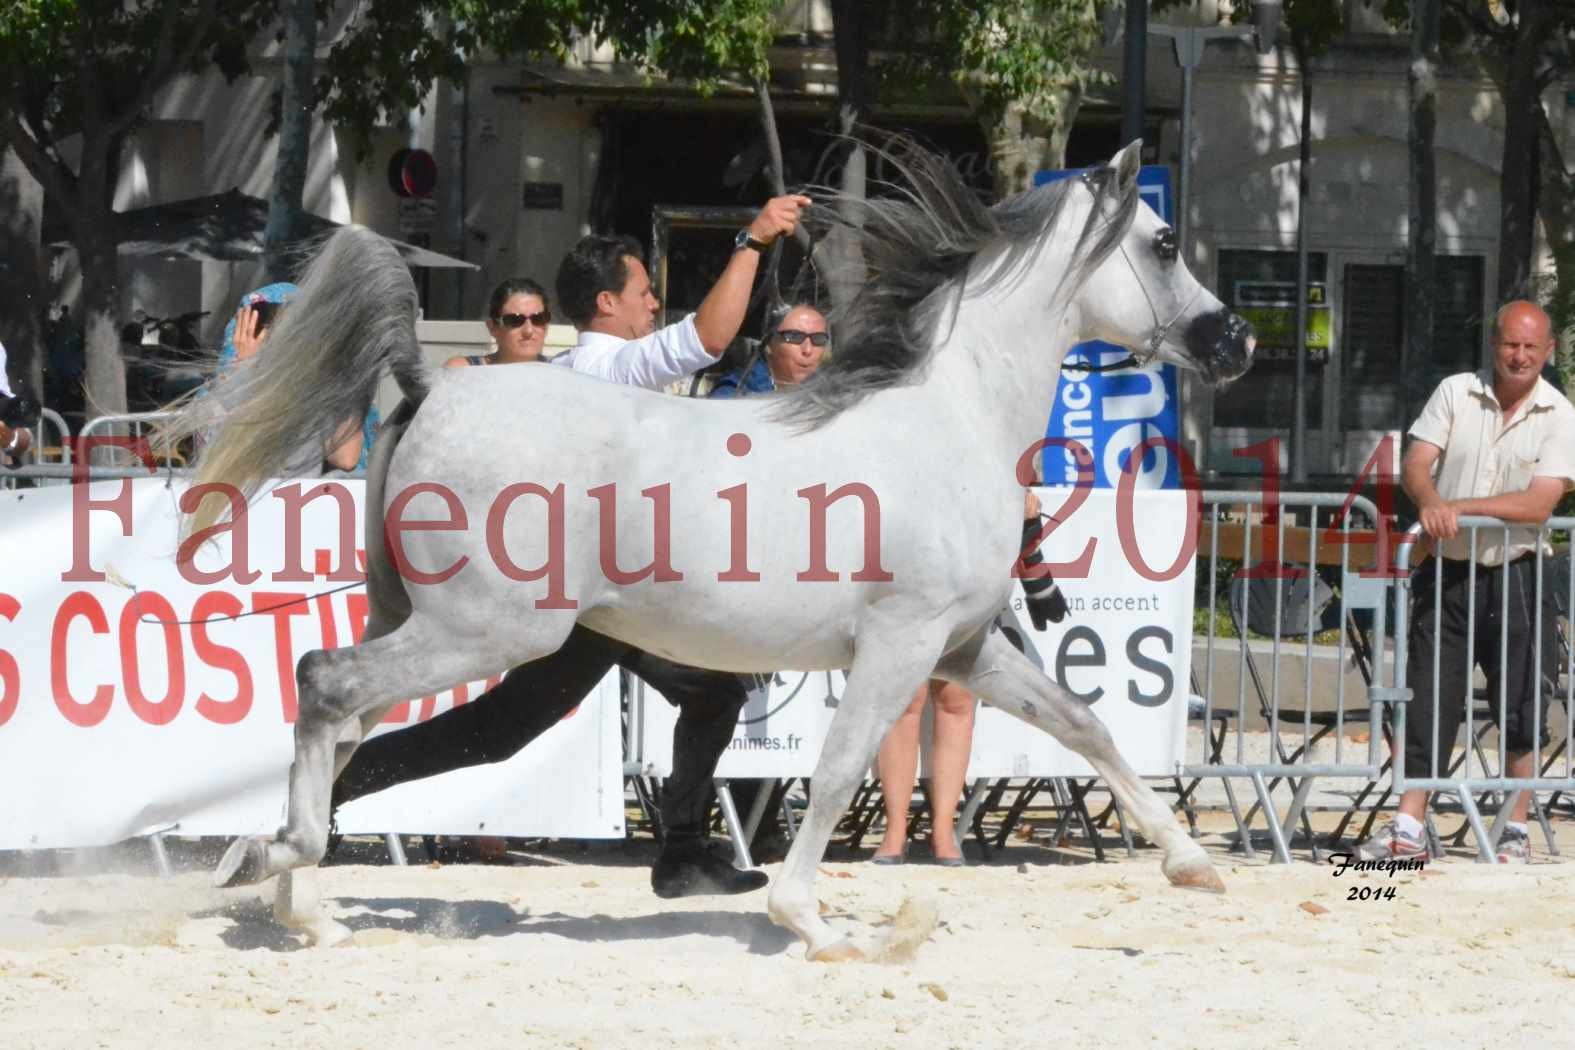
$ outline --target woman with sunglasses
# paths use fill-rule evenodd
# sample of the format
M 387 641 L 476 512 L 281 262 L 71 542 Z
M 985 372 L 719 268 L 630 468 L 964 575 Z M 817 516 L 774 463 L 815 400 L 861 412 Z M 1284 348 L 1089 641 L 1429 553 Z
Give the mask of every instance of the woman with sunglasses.
M 489 300 L 486 326 L 497 347 L 491 355 L 469 355 L 453 357 L 446 362 L 446 368 L 507 364 L 540 361 L 551 319 L 546 292 L 540 284 L 528 278 L 517 277 L 505 280 L 495 288 Z
M 747 376 L 742 375 L 742 368 L 736 368 L 719 376 L 708 396 L 715 398 L 740 397 L 740 386 L 744 395 L 789 389 L 801 383 L 816 371 L 829 345 L 830 337 L 825 317 L 814 306 L 798 305 L 788 311 L 773 333 L 764 354 L 754 362 Z
M 477 367 L 540 361 L 551 320 L 546 291 L 538 282 L 526 277 L 512 277 L 495 286 L 489 300 L 485 325 L 496 346 L 492 354 L 455 356 L 444 362 L 447 368 Z M 507 841 L 498 836 L 477 836 L 454 839 L 438 838 L 439 854 L 451 860 L 497 861 L 507 857 Z

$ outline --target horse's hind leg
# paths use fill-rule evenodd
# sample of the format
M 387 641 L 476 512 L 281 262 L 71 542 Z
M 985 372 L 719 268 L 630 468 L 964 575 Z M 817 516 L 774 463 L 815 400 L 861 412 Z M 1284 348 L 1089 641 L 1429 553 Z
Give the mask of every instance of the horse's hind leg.
M 856 640 L 856 656 L 848 674 L 847 686 L 827 734 L 826 743 L 813 774 L 809 808 L 769 895 L 768 908 L 773 921 L 790 929 L 806 942 L 806 958 L 817 961 L 841 961 L 859 958 L 862 953 L 821 919 L 813 889 L 815 872 L 833 832 L 869 768 L 881 740 L 930 673 L 943 645 L 941 638 L 925 639 L 906 632 L 885 632 L 874 638 L 862 632 Z
M 286 825 L 271 839 L 240 839 L 230 847 L 214 876 L 220 887 L 258 882 L 287 870 L 318 863 L 326 849 L 330 791 L 340 730 L 348 720 L 410 697 L 432 693 L 553 651 L 573 626 L 572 618 L 538 614 L 531 618 L 532 638 L 516 639 L 508 651 L 482 646 L 474 636 L 464 638 L 457 627 L 439 618 L 417 613 L 389 635 L 352 648 L 313 651 L 302 658 L 297 668 L 299 703 Z
M 1137 776 L 1116 749 L 1108 730 L 1090 709 L 1050 679 L 1009 643 L 999 629 L 991 627 L 942 661 L 936 674 L 958 683 L 995 706 L 1047 732 L 1085 758 L 1107 784 L 1114 797 L 1135 822 L 1141 834 L 1164 850 L 1163 871 L 1174 885 L 1223 893 L 1224 887 L 1205 851 L 1184 832 L 1172 813 L 1149 786 Z

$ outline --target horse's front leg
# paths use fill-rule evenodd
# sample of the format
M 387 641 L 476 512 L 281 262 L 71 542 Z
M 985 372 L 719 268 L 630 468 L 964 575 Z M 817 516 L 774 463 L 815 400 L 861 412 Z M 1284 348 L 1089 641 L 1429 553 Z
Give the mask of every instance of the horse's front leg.
M 998 628 L 991 626 L 977 638 L 946 657 L 937 669 L 939 675 L 957 683 L 997 707 L 1045 731 L 1085 758 L 1105 781 L 1117 801 L 1132 818 L 1141 834 L 1164 850 L 1163 872 L 1174 885 L 1220 893 L 1225 888 L 1204 849 L 1184 832 L 1170 810 L 1119 754 L 1106 727 L 1088 708 L 1037 668 L 1007 640 Z
M 809 807 L 780 873 L 771 888 L 768 904 L 771 919 L 796 933 L 806 944 L 806 958 L 816 961 L 841 961 L 862 958 L 862 951 L 836 933 L 820 916 L 813 888 L 814 876 L 833 832 L 866 773 L 882 739 L 909 702 L 916 688 L 927 680 L 944 643 L 941 638 L 917 639 L 909 632 L 888 631 L 878 635 L 862 633 L 856 639 L 856 656 L 848 674 L 846 689 L 828 731 L 823 751 L 814 771 Z

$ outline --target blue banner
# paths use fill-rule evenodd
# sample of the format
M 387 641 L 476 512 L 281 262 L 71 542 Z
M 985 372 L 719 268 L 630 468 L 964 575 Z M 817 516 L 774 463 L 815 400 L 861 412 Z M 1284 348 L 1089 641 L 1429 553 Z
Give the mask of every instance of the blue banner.
M 1166 364 L 1096 373 L 1065 367 L 1076 360 L 1101 365 L 1117 362 L 1128 356 L 1129 350 L 1096 340 L 1074 346 L 1065 359 L 1045 436 L 1078 442 L 1092 454 L 1093 486 L 1115 488 L 1135 449 L 1147 439 L 1161 437 L 1179 442 L 1180 420 L 1176 367 Z M 1136 479 L 1137 488 L 1178 488 L 1181 473 L 1174 453 L 1158 442 L 1143 454 Z M 1139 197 L 1166 222 L 1172 221 L 1170 172 L 1167 166 L 1144 166 L 1139 175 Z M 1040 464 L 1045 485 L 1053 487 L 1077 485 L 1081 466 L 1073 451 L 1059 444 L 1045 447 Z M 1036 186 L 1081 173 L 1077 170 L 1037 172 Z

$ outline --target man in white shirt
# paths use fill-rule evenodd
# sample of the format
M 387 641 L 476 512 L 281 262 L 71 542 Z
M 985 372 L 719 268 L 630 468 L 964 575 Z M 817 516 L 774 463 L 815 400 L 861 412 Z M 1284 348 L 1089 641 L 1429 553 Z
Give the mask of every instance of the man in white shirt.
M 579 331 L 577 345 L 551 362 L 614 382 L 657 390 L 714 362 L 737 335 L 745 317 L 762 250 L 778 236 L 792 232 L 809 198 L 785 195 L 769 202 L 750 225 L 735 236 L 735 250 L 726 268 L 694 314 L 656 331 L 654 322 L 661 305 L 653 293 L 650 278 L 640 258 L 639 244 L 627 236 L 588 236 L 582 239 L 562 262 L 556 284 L 559 308 Z
M 5 418 L 6 409 L 11 408 L 15 397 L 7 376 L 7 358 L 4 346 L 0 343 L 0 462 L 8 466 L 16 464 L 31 446 L 31 434 L 19 418 L 12 418 L 8 424 Z
M 1492 718 L 1498 722 L 1501 685 L 1505 695 L 1504 733 L 1508 777 L 1533 777 L 1538 747 L 1547 740 L 1533 740 L 1540 673 L 1542 703 L 1547 702 L 1560 660 L 1552 586 L 1544 586 L 1541 616 L 1541 669 L 1537 668 L 1536 550 L 1540 528 L 1575 481 L 1575 407 L 1540 375 L 1556 344 L 1549 315 L 1533 303 L 1516 300 L 1499 309 L 1494 326 L 1494 361 L 1490 368 L 1448 377 L 1440 384 L 1409 431 L 1413 440 L 1402 465 L 1402 483 L 1439 555 L 1413 573 L 1407 681 L 1414 694 L 1406 709 L 1406 775 L 1422 778 L 1445 775 L 1463 717 L 1474 669 L 1463 665 L 1468 645 L 1486 676 Z M 1426 791 L 1405 792 L 1395 818 L 1358 851 L 1362 859 L 1425 858 Z M 1500 862 L 1523 863 L 1528 859 L 1527 793 L 1519 792 L 1497 848 Z M 1462 515 L 1493 516 L 1514 526 L 1479 530 L 1474 547 L 1457 522 Z M 1433 690 L 1435 652 L 1440 653 L 1436 706 Z M 1474 623 L 1469 623 L 1473 600 L 1471 561 L 1475 561 Z M 1435 705 L 1438 756 L 1434 772 Z M 1506 635 L 1508 658 L 1499 658 Z
M 499 685 L 476 699 L 422 723 L 372 739 L 359 747 L 333 787 L 332 806 L 408 781 L 472 765 L 502 761 L 514 755 L 580 703 L 613 666 L 622 666 L 649 683 L 681 710 L 674 730 L 673 769 L 664 786 L 661 803 L 662 849 L 652 869 L 652 890 L 666 898 L 712 893 L 734 894 L 762 888 L 768 880 L 762 871 L 740 871 L 708 848 L 707 820 L 716 763 L 730 741 L 747 694 L 738 675 L 679 665 L 577 625 L 558 652 L 511 670 Z M 774 238 L 792 233 L 807 197 L 774 198 L 735 239 L 735 250 L 723 273 L 696 311 L 675 324 L 653 331 L 658 306 L 636 242 L 627 237 L 586 236 L 563 261 L 557 279 L 558 307 L 580 330 L 578 345 L 552 363 L 615 382 L 658 390 L 714 361 L 739 332 L 763 251 Z

